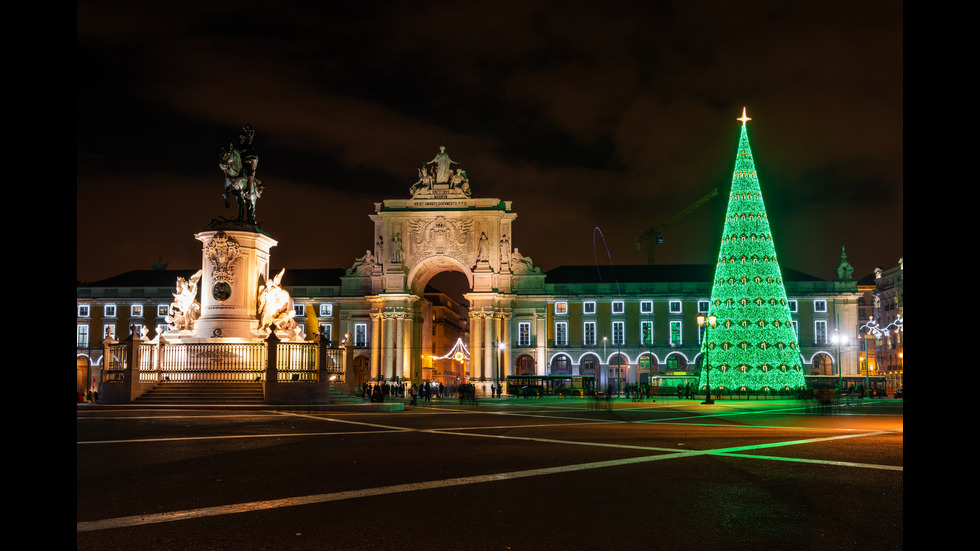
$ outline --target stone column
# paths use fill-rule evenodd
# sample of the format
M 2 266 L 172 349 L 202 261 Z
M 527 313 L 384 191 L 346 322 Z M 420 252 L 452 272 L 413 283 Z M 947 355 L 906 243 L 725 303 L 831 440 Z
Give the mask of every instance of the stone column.
M 382 376 L 387 379 L 393 375 L 394 334 L 394 325 L 391 312 L 384 312 L 382 320 L 384 327 L 384 335 L 382 369 Z
M 371 342 L 371 365 L 370 380 L 378 380 L 381 372 L 381 363 L 382 359 L 381 350 L 381 340 L 382 332 L 381 328 L 382 322 L 382 314 L 377 312 L 370 313 L 372 321 Z
M 484 381 L 493 379 L 493 370 L 496 363 L 495 359 L 497 351 L 496 347 L 497 341 L 495 337 L 496 331 L 496 318 L 493 312 L 485 312 L 483 362 L 484 369 L 481 373 L 480 380 Z
M 481 352 L 483 344 L 484 325 L 485 321 L 481 312 L 477 312 L 470 310 L 470 363 L 469 370 L 471 379 L 476 379 L 482 371 L 482 357 Z
M 415 364 L 417 360 L 418 352 L 413 345 L 414 334 L 413 330 L 414 316 L 407 312 L 402 319 L 402 368 L 399 377 L 406 382 L 412 380 L 412 368 Z

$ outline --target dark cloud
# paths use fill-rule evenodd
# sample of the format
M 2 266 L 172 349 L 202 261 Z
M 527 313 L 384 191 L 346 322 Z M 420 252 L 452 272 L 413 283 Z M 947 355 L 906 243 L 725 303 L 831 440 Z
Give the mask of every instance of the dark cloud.
M 407 197 L 418 167 L 442 146 L 467 169 L 475 194 L 511 200 L 518 215 L 513 243 L 543 267 L 593 262 L 593 231 L 599 226 L 616 264 L 643 263 L 646 255 L 634 251 L 634 239 L 651 223 L 660 224 L 717 186 L 723 194 L 670 227 L 656 256 L 659 263 L 709 263 L 716 255 L 742 105 L 748 106 L 752 144 L 776 242 L 785 265 L 828 278 L 844 244 L 858 275 L 896 263 L 903 250 L 902 6 L 893 2 L 543 2 L 297 2 L 117 2 L 85 0 L 78 3 L 78 239 L 78 279 L 97 279 L 162 260 L 185 268 L 200 262 L 199 244 L 191 236 L 212 218 L 224 215 L 217 155 L 246 121 L 256 127 L 261 177 L 268 187 L 257 210 L 265 228 L 278 240 L 274 264 L 298 267 L 346 267 L 370 245 L 373 230 L 367 216 L 382 199 Z M 868 240 L 869 228 L 888 239 Z

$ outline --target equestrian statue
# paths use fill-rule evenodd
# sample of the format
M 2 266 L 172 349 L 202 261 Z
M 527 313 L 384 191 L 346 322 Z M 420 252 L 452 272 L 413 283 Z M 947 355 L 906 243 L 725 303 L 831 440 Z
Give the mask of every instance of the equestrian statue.
M 225 175 L 225 183 L 223 196 L 226 208 L 230 207 L 229 199 L 233 196 L 238 204 L 239 210 L 237 221 L 256 225 L 255 214 L 256 202 L 264 190 L 264 186 L 255 175 L 258 162 L 258 157 L 255 153 L 253 144 L 254 130 L 250 124 L 246 124 L 240 133 L 238 146 L 231 144 L 222 151 L 219 167 Z

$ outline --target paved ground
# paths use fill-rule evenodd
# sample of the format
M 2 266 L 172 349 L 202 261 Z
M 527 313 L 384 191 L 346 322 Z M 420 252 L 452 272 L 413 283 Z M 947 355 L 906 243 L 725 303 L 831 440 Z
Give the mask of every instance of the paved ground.
M 77 422 L 77 549 L 517 549 L 903 549 L 903 400 L 871 400 L 849 406 L 825 407 L 794 401 L 700 403 L 670 399 L 639 403 L 509 399 L 472 406 L 449 400 L 388 412 L 245 409 L 78 408 Z

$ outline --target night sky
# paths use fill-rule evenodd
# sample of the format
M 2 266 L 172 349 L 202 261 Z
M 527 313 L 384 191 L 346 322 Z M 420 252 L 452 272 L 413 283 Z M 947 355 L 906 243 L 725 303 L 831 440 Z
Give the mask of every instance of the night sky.
M 246 122 L 254 125 L 259 177 L 267 188 L 257 207 L 257 220 L 279 244 L 271 250 L 273 268 L 347 268 L 372 245 L 374 202 L 407 198 L 421 165 L 442 147 L 467 171 L 474 196 L 510 200 L 517 215 L 511 243 L 544 270 L 566 264 L 643 264 L 647 253 L 635 251 L 634 240 L 652 222 L 658 226 L 717 186 L 720 195 L 666 229 L 655 258 L 658 264 L 714 263 L 717 256 L 743 106 L 748 108 L 750 138 L 780 264 L 830 280 L 844 245 L 856 279 L 879 267 L 894 267 L 903 253 L 903 3 L 894 1 L 578 2 L 224 2 L 125 2 L 81 0 L 77 3 L 77 280 L 90 282 L 162 261 L 174 270 L 200 267 L 202 244 L 193 238 L 212 218 L 236 216 L 237 209 L 224 207 L 218 157 Z

